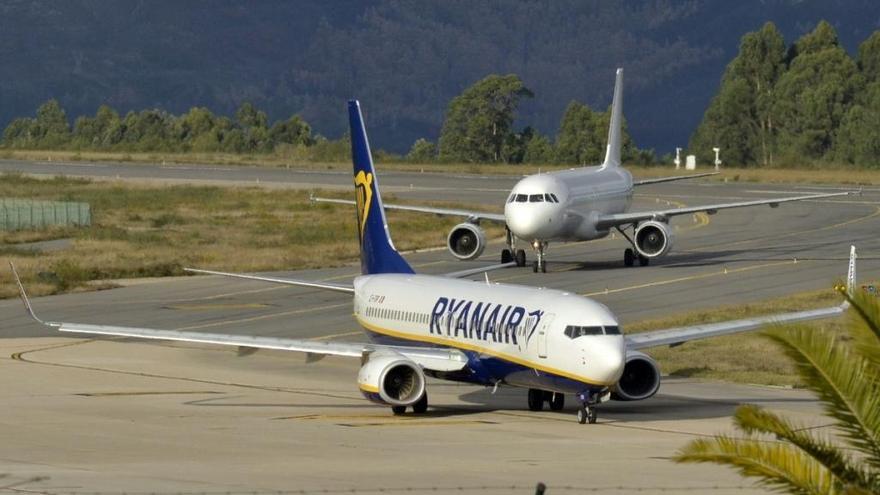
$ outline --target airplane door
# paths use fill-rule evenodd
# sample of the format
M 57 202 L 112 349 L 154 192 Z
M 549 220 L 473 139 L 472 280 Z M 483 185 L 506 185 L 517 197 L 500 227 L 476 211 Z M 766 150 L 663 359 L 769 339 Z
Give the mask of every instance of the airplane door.
M 537 342 L 537 352 L 539 358 L 547 358 L 548 345 L 547 343 L 550 326 L 554 318 L 555 314 L 545 314 L 538 329 Z

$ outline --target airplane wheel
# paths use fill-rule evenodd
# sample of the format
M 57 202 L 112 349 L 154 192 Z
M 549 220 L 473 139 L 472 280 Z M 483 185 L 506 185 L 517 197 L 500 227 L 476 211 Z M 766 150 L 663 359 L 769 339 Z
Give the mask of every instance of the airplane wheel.
M 501 264 L 508 263 L 514 260 L 510 250 L 508 249 L 503 249 L 501 253 Z
M 579 424 L 584 424 L 588 422 L 591 424 L 595 424 L 597 420 L 597 414 L 594 407 L 588 406 L 581 406 L 577 412 L 577 420 Z
M 391 409 L 393 414 L 397 416 L 397 415 L 401 415 L 405 413 L 406 411 L 406 406 L 392 406 Z
M 577 414 L 577 420 L 579 424 L 584 424 L 587 422 L 588 416 L 586 408 L 582 406 L 578 409 Z
M 650 258 L 640 255 L 638 256 L 640 266 L 648 266 L 650 262 Z
M 597 421 L 597 413 L 594 407 L 588 407 L 586 411 L 587 415 L 587 419 L 590 424 L 595 424 Z
M 627 248 L 624 252 L 624 262 L 625 266 L 630 267 L 634 266 L 635 256 L 634 252 L 631 248 Z
M 549 404 L 550 410 L 555 411 L 559 411 L 563 409 L 565 396 L 561 393 L 556 392 L 551 394 L 551 399 L 550 397 Z
M 417 414 L 422 414 L 426 412 L 428 407 L 428 396 L 427 392 L 424 392 L 421 398 L 417 402 L 412 405 L 413 412 Z
M 542 390 L 534 389 L 528 389 L 528 407 L 530 411 L 540 411 L 543 409 L 544 397 L 544 393 Z
M 526 264 L 526 254 L 524 250 L 523 249 L 520 249 L 516 250 L 515 259 L 518 267 L 524 267 Z

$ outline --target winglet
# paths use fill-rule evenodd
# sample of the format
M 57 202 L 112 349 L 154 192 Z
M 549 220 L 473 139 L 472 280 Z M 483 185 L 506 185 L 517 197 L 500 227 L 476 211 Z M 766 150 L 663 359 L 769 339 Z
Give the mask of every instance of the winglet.
M 9 264 L 16 283 L 18 287 L 19 291 L 19 295 L 30 317 L 39 323 L 44 325 L 48 324 L 36 316 L 16 269 L 13 263 L 9 260 Z
M 846 288 L 847 292 L 851 297 L 855 295 L 856 281 L 856 261 L 857 257 L 855 245 L 851 245 L 847 277 L 846 284 Z
M 617 68 L 616 77 L 612 104 L 607 147 L 605 160 L 602 167 L 621 166 L 622 126 L 622 121 L 623 117 L 622 113 L 623 97 L 622 93 L 623 87 L 623 68 Z

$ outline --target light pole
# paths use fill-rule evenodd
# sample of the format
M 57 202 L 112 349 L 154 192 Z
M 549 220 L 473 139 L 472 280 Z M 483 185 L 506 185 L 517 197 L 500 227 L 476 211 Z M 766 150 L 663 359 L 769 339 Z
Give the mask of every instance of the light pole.
M 676 152 L 676 155 L 674 161 L 676 171 L 680 169 L 681 162 L 680 155 L 682 148 L 678 147 L 675 148 Z

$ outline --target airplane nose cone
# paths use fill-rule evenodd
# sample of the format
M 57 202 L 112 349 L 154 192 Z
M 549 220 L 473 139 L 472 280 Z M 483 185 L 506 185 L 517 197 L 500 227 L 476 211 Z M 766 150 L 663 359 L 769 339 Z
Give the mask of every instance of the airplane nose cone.
M 525 240 L 540 239 L 546 239 L 552 237 L 556 229 L 559 222 L 554 220 L 555 215 L 552 206 L 544 204 L 537 205 L 526 203 L 510 203 L 505 209 L 505 214 L 507 225 L 513 234 L 519 238 Z
M 622 375 L 625 364 L 625 346 L 622 336 L 604 336 L 597 337 L 595 342 L 588 349 L 589 354 L 587 364 L 589 369 L 590 377 L 597 382 L 606 385 L 611 385 L 616 383 Z

